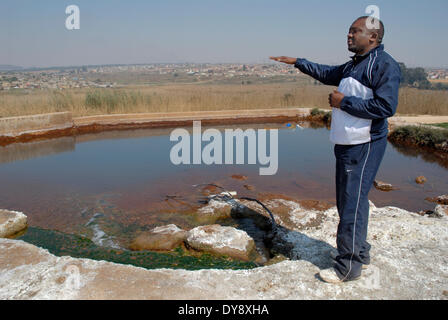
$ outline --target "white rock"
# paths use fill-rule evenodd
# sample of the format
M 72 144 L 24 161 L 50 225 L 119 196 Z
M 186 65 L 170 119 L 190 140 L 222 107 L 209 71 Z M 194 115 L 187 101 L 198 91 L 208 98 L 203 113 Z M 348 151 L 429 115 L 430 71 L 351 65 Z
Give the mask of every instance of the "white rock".
M 448 216 L 448 205 L 442 205 L 440 204 L 435 207 L 434 212 L 438 217 L 444 217 Z
M 12 236 L 18 232 L 26 228 L 27 226 L 27 216 L 20 212 L 14 211 L 4 210 L 0 210 L 0 238 L 3 238 Z
M 249 260 L 255 246 L 254 240 L 244 231 L 231 227 L 227 227 L 215 224 L 213 225 L 200 226 L 193 229 L 188 232 L 186 241 L 188 245 L 197 250 L 206 251 L 218 254 L 227 255 L 231 257 L 237 258 L 245 260 Z
M 442 195 L 437 197 L 437 201 L 441 204 L 443 204 L 448 205 L 448 195 Z
M 232 206 L 228 203 L 214 199 L 209 201 L 207 205 L 199 208 L 196 214 L 195 219 L 198 224 L 214 224 L 217 220 L 229 218 L 231 215 Z
M 145 232 L 141 234 L 135 239 L 131 242 L 129 248 L 132 250 L 157 250 L 168 251 L 173 249 L 181 245 L 186 238 L 187 232 L 181 229 L 172 223 L 168 225 L 160 226 L 152 229 L 148 232 Z
M 230 210 L 232 206 L 229 204 L 225 202 L 217 200 L 210 200 L 208 204 L 205 206 L 198 209 L 198 212 L 201 214 L 213 214 L 217 211 L 224 209 L 228 210 L 230 213 Z
M 166 225 L 153 228 L 151 231 L 152 233 L 163 234 L 168 234 L 180 232 L 185 232 L 174 224 L 170 224 Z

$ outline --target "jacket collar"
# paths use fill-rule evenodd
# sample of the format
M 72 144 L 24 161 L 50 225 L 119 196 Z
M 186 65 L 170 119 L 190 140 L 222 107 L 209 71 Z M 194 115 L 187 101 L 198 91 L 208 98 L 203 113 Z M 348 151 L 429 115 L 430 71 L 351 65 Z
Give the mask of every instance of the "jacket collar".
M 353 59 L 354 64 L 358 64 L 359 63 L 369 56 L 371 54 L 377 51 L 379 52 L 384 50 L 384 46 L 385 45 L 381 44 L 380 45 L 372 49 L 368 52 L 366 54 L 362 55 L 355 54 L 354 56 L 351 56 L 352 61 Z

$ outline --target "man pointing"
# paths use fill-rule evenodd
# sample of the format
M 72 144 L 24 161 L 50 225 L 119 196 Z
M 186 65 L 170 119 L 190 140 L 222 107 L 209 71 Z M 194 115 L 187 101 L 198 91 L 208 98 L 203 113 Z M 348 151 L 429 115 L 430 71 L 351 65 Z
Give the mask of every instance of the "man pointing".
M 369 211 L 368 195 L 385 152 L 387 143 L 388 125 L 387 118 L 393 116 L 396 112 L 401 74 L 399 65 L 384 49 L 382 42 L 384 35 L 384 26 L 382 22 L 371 17 L 364 16 L 357 19 L 350 27 L 347 40 L 348 50 L 355 54 L 348 63 L 338 66 L 332 66 L 317 64 L 300 58 L 280 57 L 269 57 L 273 60 L 293 65 L 304 73 L 327 85 L 339 86 L 329 96 L 329 104 L 333 108 L 330 135 L 330 140 L 335 144 L 334 151 L 336 159 L 336 193 L 337 207 L 340 219 L 337 232 L 337 243 L 338 255 L 334 255 L 335 264 L 333 268 L 323 270 L 318 274 L 326 282 L 337 283 L 359 279 L 363 268 L 370 264 L 370 244 L 366 241 L 367 235 Z

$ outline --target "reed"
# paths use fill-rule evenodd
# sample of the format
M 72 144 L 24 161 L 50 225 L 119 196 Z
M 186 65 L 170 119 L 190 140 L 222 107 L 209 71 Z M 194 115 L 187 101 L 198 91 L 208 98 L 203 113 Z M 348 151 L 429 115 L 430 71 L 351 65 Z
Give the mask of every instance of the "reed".
M 36 90 L 30 91 L 18 89 L 6 91 L 0 91 L 0 117 L 35 114 L 64 111 L 71 111 L 75 116 L 122 113 L 198 111 L 203 111 L 270 108 L 299 107 L 314 107 L 328 109 L 328 94 L 335 88 L 322 85 L 298 85 L 294 83 L 280 83 L 276 84 L 251 84 L 247 85 L 223 84 L 212 85 L 196 84 L 172 84 L 152 86 L 130 86 L 122 88 L 46 90 Z M 398 114 L 448 115 L 448 91 L 422 90 L 407 88 L 400 89 Z

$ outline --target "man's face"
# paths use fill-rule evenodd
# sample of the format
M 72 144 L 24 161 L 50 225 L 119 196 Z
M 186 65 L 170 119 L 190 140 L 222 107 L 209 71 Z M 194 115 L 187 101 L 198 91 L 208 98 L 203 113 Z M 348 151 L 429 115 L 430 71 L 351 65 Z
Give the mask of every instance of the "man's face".
M 375 40 L 372 40 L 372 35 L 371 31 L 367 28 L 366 23 L 366 19 L 359 19 L 352 24 L 349 30 L 347 37 L 348 50 L 355 53 L 365 53 L 365 52 Z

